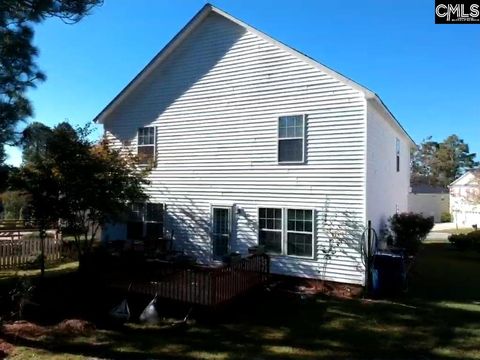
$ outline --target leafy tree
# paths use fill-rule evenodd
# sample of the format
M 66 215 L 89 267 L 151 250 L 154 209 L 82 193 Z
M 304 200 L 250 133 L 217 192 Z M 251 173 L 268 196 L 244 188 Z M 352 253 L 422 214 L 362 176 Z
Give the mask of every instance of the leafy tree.
M 23 214 L 25 210 L 28 206 L 29 201 L 28 197 L 25 193 L 18 191 L 8 191 L 1 194 L 0 198 L 3 206 L 4 218 L 10 220 L 15 220 L 23 218 Z
M 24 163 L 17 172 L 13 173 L 10 180 L 13 188 L 26 192 L 29 196 L 29 202 L 31 213 L 39 229 L 41 249 L 40 264 L 41 275 L 43 278 L 45 267 L 44 248 L 47 235 L 47 230 L 55 227 L 61 213 L 59 206 L 60 191 L 58 182 L 56 180 L 56 175 L 51 158 L 46 157 L 38 157 L 33 161 Z
M 23 139 L 24 153 L 29 154 L 25 159 L 14 181 L 17 187 L 29 193 L 32 199 L 33 215 L 38 222 L 43 236 L 48 228 L 56 223 L 65 232 L 73 235 L 79 255 L 88 254 L 102 225 L 119 220 L 126 212 L 130 202 L 146 200 L 146 196 L 142 187 L 147 183 L 145 171 L 138 170 L 135 160 L 127 155 L 122 155 L 111 149 L 105 141 L 95 144 L 89 140 L 89 127 L 75 129 L 67 123 L 62 123 L 51 129 L 45 128 L 37 124 L 32 124 L 23 134 L 28 135 L 40 130 L 44 137 L 39 141 Z
M 11 144 L 15 142 L 15 127 L 18 122 L 27 118 L 32 115 L 32 107 L 26 96 L 27 90 L 35 87 L 37 83 L 45 80 L 45 76 L 36 65 L 35 60 L 38 54 L 38 50 L 32 43 L 34 32 L 32 25 L 43 21 L 49 17 L 57 17 L 67 23 L 75 23 L 81 20 L 96 5 L 100 4 L 103 0 L 1 0 L 0 5 L 0 163 L 5 160 L 4 144 Z
M 11 173 L 15 171 L 17 169 L 12 166 L 4 164 L 3 164 L 1 165 L 0 166 L 0 192 L 5 192 L 8 188 L 8 179 Z
M 79 254 L 88 254 L 100 228 L 108 222 L 118 221 L 127 211 L 130 202 L 143 201 L 147 198 L 143 190 L 143 185 L 147 184 L 146 171 L 140 171 L 136 166 L 135 158 L 126 155 L 122 155 L 108 147 L 107 141 L 103 141 L 98 144 L 93 144 L 88 140 L 89 128 L 73 130 L 67 122 L 59 125 L 53 130 L 52 137 L 49 143 L 49 156 L 54 161 L 62 196 L 60 200 L 60 207 L 62 211 L 61 222 L 64 230 L 74 235 Z
M 469 146 L 464 141 L 456 135 L 451 135 L 440 143 L 433 141 L 430 137 L 423 141 L 412 155 L 412 163 L 411 184 L 427 184 L 446 187 L 453 181 L 466 171 L 473 168 L 479 164 L 475 160 L 476 154 L 469 151 Z

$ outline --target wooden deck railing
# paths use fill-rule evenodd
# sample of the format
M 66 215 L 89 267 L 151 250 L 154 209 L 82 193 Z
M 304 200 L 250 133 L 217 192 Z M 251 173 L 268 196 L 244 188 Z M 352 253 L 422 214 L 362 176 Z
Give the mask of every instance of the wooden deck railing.
M 145 276 L 153 280 L 145 281 L 138 278 L 132 281 L 130 291 L 138 293 L 148 294 L 185 303 L 213 306 L 224 303 L 267 281 L 269 274 L 269 256 L 261 254 L 255 254 L 246 257 L 234 263 L 217 267 L 185 266 L 176 266 L 172 264 L 158 264 L 152 267 Z
M 219 304 L 229 300 L 236 296 L 241 294 L 254 287 L 263 283 L 267 280 L 269 272 L 269 257 L 265 255 L 251 255 L 242 259 L 238 262 L 215 269 L 212 273 L 211 305 Z

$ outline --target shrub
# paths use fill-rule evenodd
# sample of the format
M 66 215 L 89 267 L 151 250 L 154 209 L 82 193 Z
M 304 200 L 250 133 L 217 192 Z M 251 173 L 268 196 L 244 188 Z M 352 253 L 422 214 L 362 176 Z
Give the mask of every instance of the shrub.
M 14 288 L 9 291 L 10 304 L 11 308 L 11 316 L 19 319 L 23 319 L 24 310 L 26 305 L 31 302 L 35 288 L 32 284 L 31 280 L 26 276 L 20 278 L 17 277 L 16 282 Z
M 448 237 L 448 240 L 459 250 L 468 250 L 475 249 L 480 252 L 480 230 L 476 230 L 466 234 L 453 234 Z
M 448 212 L 443 212 L 440 219 L 442 223 L 448 222 L 452 222 L 452 217 L 450 213 Z
M 393 242 L 396 247 L 404 248 L 407 253 L 411 255 L 416 253 L 421 243 L 433 227 L 434 223 L 433 217 L 424 217 L 423 215 L 409 212 L 411 213 L 402 213 L 393 215 L 389 220 L 389 229 Z
M 37 254 L 39 255 L 33 255 L 28 257 L 26 263 L 20 267 L 22 268 L 20 269 L 26 270 L 30 270 L 39 269 L 42 261 L 42 254 Z

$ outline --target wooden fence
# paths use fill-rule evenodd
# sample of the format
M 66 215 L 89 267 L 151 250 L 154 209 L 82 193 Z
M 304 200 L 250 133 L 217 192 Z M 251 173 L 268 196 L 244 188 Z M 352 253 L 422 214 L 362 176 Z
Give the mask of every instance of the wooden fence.
M 171 264 L 159 264 L 152 266 L 145 277 L 153 280 L 132 279 L 130 291 L 138 293 L 148 294 L 185 303 L 214 306 L 224 303 L 267 281 L 269 276 L 269 256 L 256 254 L 245 257 L 238 262 L 218 267 L 184 266 L 175 266 Z
M 36 260 L 41 253 L 41 242 L 39 238 L 29 238 L 13 237 L 10 239 L 0 239 L 0 270 L 20 268 Z M 45 261 L 57 261 L 61 259 L 64 254 L 64 247 L 61 240 L 50 238 L 46 238 L 44 245 Z
M 4 219 L 0 219 L 0 229 L 3 230 L 17 230 L 37 229 L 37 227 L 35 223 L 30 220 L 24 220 Z

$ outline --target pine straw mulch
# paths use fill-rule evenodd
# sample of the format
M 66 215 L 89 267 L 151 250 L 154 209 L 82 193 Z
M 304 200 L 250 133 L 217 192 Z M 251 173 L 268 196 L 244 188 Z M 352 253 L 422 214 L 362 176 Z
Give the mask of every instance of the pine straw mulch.
M 0 340 L 0 359 L 4 359 L 8 357 L 13 351 L 14 350 L 14 346 L 9 343 L 4 341 L 1 338 Z
M 67 319 L 55 325 L 49 325 L 45 326 L 22 320 L 11 323 L 4 323 L 0 328 L 0 359 L 6 358 L 11 355 L 15 348 L 13 344 L 24 341 L 40 341 L 47 338 L 51 338 L 60 337 L 65 338 L 79 336 L 90 336 L 95 330 L 95 325 L 87 321 L 76 319 Z M 2 337 L 9 340 L 9 342 L 2 339 Z

